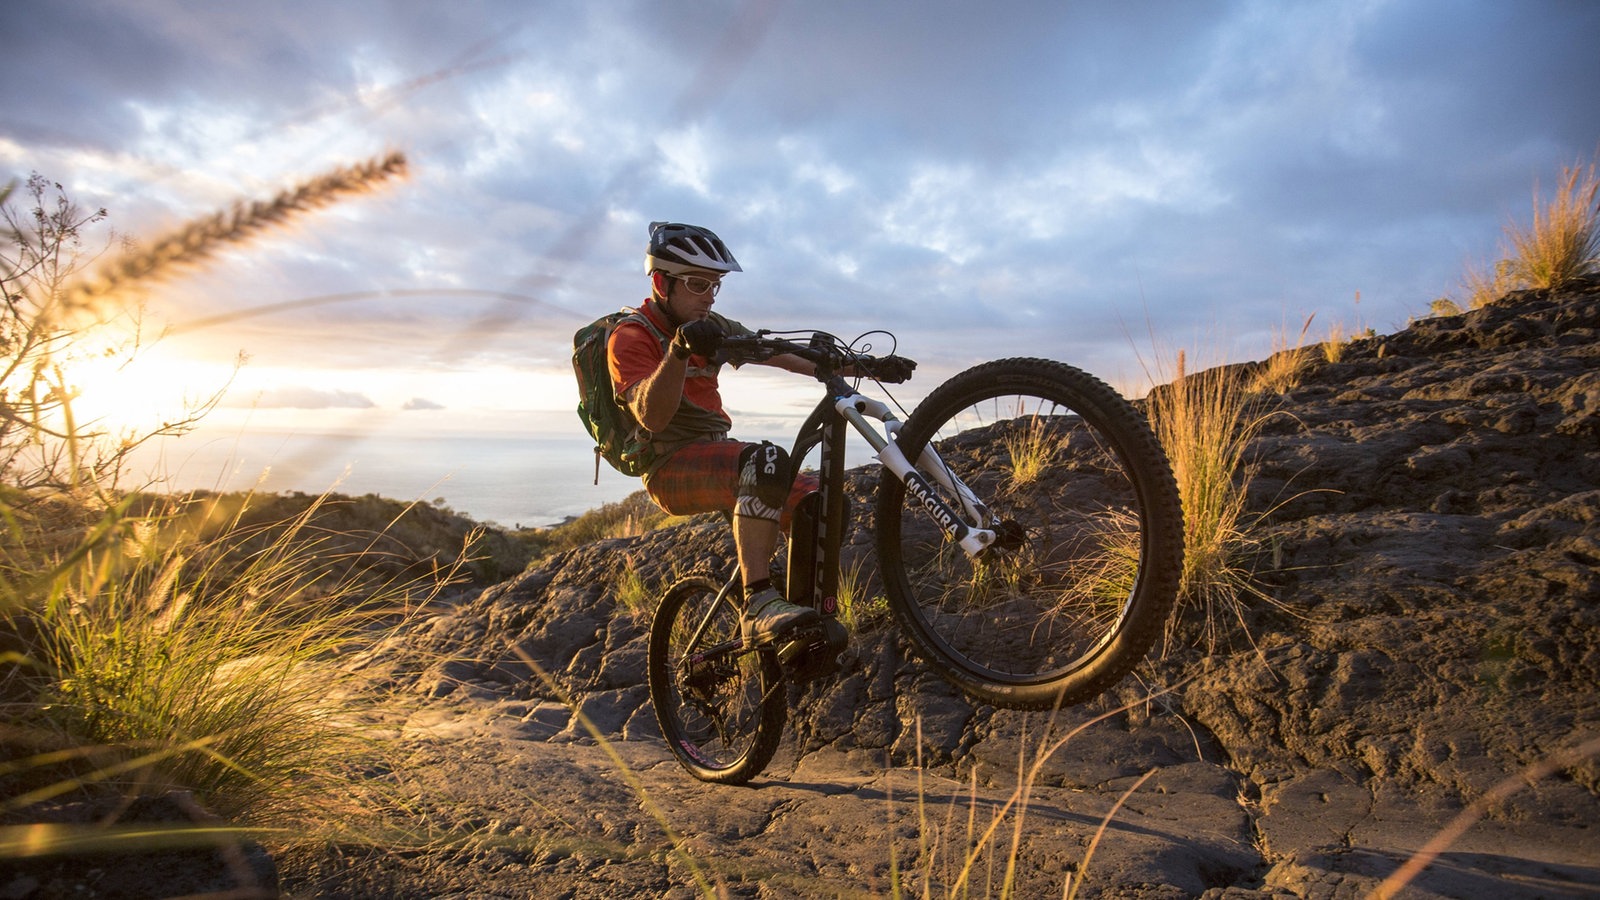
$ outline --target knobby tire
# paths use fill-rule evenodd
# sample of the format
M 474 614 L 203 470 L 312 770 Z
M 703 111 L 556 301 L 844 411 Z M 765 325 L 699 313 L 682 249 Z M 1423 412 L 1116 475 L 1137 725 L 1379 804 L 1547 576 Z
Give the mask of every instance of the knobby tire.
M 648 677 L 653 707 L 665 741 L 682 766 L 701 781 L 734 785 L 746 783 L 763 770 L 778 749 L 787 715 L 787 695 L 776 653 L 771 647 L 748 651 L 738 649 L 740 612 L 735 603 L 717 600 L 720 585 L 708 578 L 693 575 L 674 584 L 660 599 L 651 627 L 648 651 Z M 702 662 L 691 661 L 696 654 L 709 654 Z
M 877 519 L 880 569 L 893 613 L 926 662 L 973 699 L 1009 708 L 1040 709 L 1085 702 L 1111 687 L 1136 666 L 1162 634 L 1176 597 L 1183 559 L 1183 521 L 1177 489 L 1165 455 L 1142 415 L 1120 395 L 1093 376 L 1066 364 L 1040 359 L 1006 359 L 975 366 L 939 386 L 917 407 L 897 436 L 898 447 L 914 462 L 931 441 L 946 465 L 989 507 L 990 519 L 967 524 L 996 529 L 1003 539 L 975 561 L 949 540 L 899 480 L 886 475 L 880 482 Z M 959 510 L 955 496 L 929 477 L 941 497 Z

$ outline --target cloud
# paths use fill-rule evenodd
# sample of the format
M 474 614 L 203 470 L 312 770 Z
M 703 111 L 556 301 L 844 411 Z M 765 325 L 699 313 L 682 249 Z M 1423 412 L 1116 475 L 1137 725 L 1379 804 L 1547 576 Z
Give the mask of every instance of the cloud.
M 444 405 L 431 400 L 419 397 L 415 397 L 405 402 L 401 408 L 408 411 L 421 410 L 442 410 L 447 408 Z
M 368 409 L 376 407 L 375 403 L 363 393 L 339 390 L 329 390 L 300 386 L 268 389 L 249 396 L 227 398 L 222 405 L 239 408 L 280 409 Z
M 44 172 L 136 236 L 393 147 L 407 152 L 413 175 L 403 184 L 314 213 L 151 295 L 151 309 L 181 323 L 267 309 L 205 328 L 207 343 L 275 369 L 315 368 L 368 390 L 262 398 L 295 409 L 405 400 L 379 373 L 402 367 L 462 371 L 492 363 L 548 376 L 566 371 L 572 332 L 585 316 L 642 300 L 645 224 L 654 219 L 696 220 L 719 230 L 746 268 L 719 296 L 719 309 L 753 326 L 827 328 L 845 336 L 887 327 L 928 367 L 1027 351 L 1062 356 L 1089 369 L 1126 365 L 1128 329 L 1186 336 L 1205 323 L 1243 334 L 1322 308 L 1321 323 L 1361 291 L 1363 324 L 1396 327 L 1452 287 L 1466 258 L 1492 252 L 1502 223 L 1527 206 L 1531 184 L 1596 151 L 1600 61 L 1586 37 L 1600 30 L 1600 4 L 1541 0 L 1517 6 L 1420 0 L 1296 4 L 1243 0 L 1203 4 L 1022 2 L 996 7 L 948 0 L 917 4 L 713 2 L 684 7 L 463 0 L 452 5 L 288 2 L 250 6 L 87 0 L 0 12 L 15 51 L 0 58 L 0 168 Z

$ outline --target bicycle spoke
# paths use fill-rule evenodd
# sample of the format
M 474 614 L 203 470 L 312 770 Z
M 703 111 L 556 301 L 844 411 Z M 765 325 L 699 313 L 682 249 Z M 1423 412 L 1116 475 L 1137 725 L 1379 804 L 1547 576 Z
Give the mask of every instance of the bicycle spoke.
M 786 711 L 777 664 L 770 651 L 743 649 L 737 608 L 708 580 L 690 579 L 673 587 L 662 601 L 652 628 L 649 664 L 652 698 L 663 733 L 674 754 L 693 774 L 705 780 L 739 783 L 759 772 L 776 749 Z
M 1166 476 L 1152 439 L 1140 441 L 1130 452 L 1130 437 L 1147 433 L 1130 408 L 1111 417 L 1075 404 L 1072 386 L 1058 388 L 1035 375 L 1088 378 L 1075 370 L 1041 361 L 1018 361 L 1015 372 L 991 363 L 998 376 L 1015 376 L 1016 387 L 986 373 L 959 383 L 947 396 L 931 397 L 906 426 L 905 453 L 917 452 L 924 470 L 935 460 L 942 470 L 926 479 L 951 508 L 962 509 L 953 487 L 965 486 L 985 509 L 983 518 L 968 525 L 995 530 L 997 541 L 975 559 L 946 539 L 913 498 L 891 485 L 880 508 L 880 555 L 889 560 L 891 595 L 911 632 L 932 656 L 978 686 L 996 684 L 1000 703 L 1010 690 L 1037 687 L 1028 703 L 1041 703 L 1048 685 L 1068 683 L 1077 673 L 1104 667 L 1106 648 L 1123 634 L 1144 580 L 1152 516 L 1143 497 L 1156 495 L 1164 502 L 1155 519 L 1176 519 L 1175 495 L 1147 484 Z M 1164 618 L 1170 599 L 1172 566 L 1164 555 L 1160 583 L 1146 593 L 1156 597 L 1146 616 Z M 1157 454 L 1147 473 L 1136 469 L 1140 452 Z M 1141 619 L 1140 642 L 1155 632 Z

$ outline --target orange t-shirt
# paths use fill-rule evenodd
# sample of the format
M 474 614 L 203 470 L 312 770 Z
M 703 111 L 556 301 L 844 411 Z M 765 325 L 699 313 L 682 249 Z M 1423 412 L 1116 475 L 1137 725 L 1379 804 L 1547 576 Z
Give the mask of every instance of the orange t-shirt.
M 650 442 L 661 460 L 683 446 L 699 441 L 725 438 L 732 422 L 724 407 L 718 386 L 719 363 L 696 354 L 689 357 L 683 395 L 671 420 L 663 430 L 650 434 Z M 667 351 L 664 343 L 651 328 L 635 321 L 624 321 L 613 330 L 608 347 L 608 364 L 616 396 L 623 397 L 658 368 Z M 639 310 L 663 335 L 673 333 L 665 317 L 651 300 Z M 713 313 L 714 322 L 730 335 L 747 335 L 752 333 L 738 322 Z
M 610 373 L 617 396 L 623 397 L 658 368 L 667 351 L 651 329 L 635 322 L 624 321 L 615 328 L 610 339 L 608 359 Z M 723 420 L 725 429 L 732 421 L 724 409 L 718 385 L 717 372 L 719 368 L 703 356 L 696 354 L 688 358 L 689 376 L 685 379 L 684 398 L 700 409 L 714 414 Z M 652 301 L 648 301 L 638 309 L 662 334 L 671 335 L 673 330 Z

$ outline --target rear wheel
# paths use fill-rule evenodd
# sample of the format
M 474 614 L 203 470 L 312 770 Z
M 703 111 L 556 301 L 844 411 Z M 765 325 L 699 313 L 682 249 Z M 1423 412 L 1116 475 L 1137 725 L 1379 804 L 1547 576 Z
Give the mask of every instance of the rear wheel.
M 743 784 L 761 772 L 771 759 L 780 743 L 787 710 L 781 670 L 774 648 L 766 647 L 749 651 L 741 649 L 740 614 L 735 595 L 722 596 L 719 584 L 697 575 L 674 584 L 661 599 L 652 622 L 648 652 L 648 674 L 652 700 L 661 731 L 674 756 L 695 778 L 714 783 Z
M 1046 359 L 1008 359 L 976 366 L 935 389 L 908 419 L 895 442 L 923 473 L 936 494 L 959 513 L 964 509 L 949 476 L 964 484 L 985 508 L 961 515 L 970 527 L 993 530 L 997 540 L 976 560 L 951 541 L 902 482 L 887 476 L 880 483 L 878 519 L 880 564 L 892 610 L 927 662 L 970 696 L 985 702 L 1015 708 L 1042 708 L 1090 700 L 1117 682 L 1137 664 L 1161 635 L 1174 602 L 1182 566 L 1183 521 L 1175 482 L 1162 450 L 1140 413 L 1110 387 L 1078 369 Z

